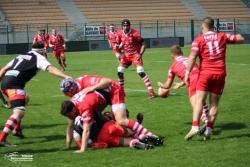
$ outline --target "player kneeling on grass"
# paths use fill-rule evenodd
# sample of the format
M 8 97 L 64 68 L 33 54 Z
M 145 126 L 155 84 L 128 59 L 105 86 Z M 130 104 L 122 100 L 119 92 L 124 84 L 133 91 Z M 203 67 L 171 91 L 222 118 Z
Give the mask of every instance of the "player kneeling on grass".
M 61 78 L 67 78 L 69 77 L 59 70 L 53 66 L 51 64 L 44 56 L 46 52 L 44 48 L 44 44 L 37 42 L 32 45 L 32 50 L 24 54 L 19 55 L 3 67 L 0 71 L 0 80 L 2 80 L 1 87 L 3 93 L 7 96 L 11 106 L 13 110 L 13 114 L 9 117 L 0 136 L 0 146 L 11 146 L 6 140 L 8 133 L 12 131 L 14 135 L 18 136 L 23 138 L 24 136 L 21 130 L 21 120 L 25 113 L 25 107 L 29 99 L 27 94 L 24 88 L 27 82 L 35 76 L 40 69 L 41 69 Z
M 66 137 L 66 148 L 70 148 L 71 146 L 73 130 L 73 122 L 77 115 L 78 116 L 82 116 L 84 125 L 83 128 L 82 141 L 80 150 L 74 152 L 76 153 L 80 153 L 86 151 L 89 137 L 91 129 L 91 127 L 94 121 L 94 116 L 95 114 L 99 115 L 102 110 L 107 106 L 110 101 L 110 99 L 109 94 L 105 93 L 105 91 L 101 90 L 97 90 L 92 92 L 85 94 L 82 92 L 80 92 L 74 95 L 71 99 L 72 100 L 65 101 L 62 103 L 61 110 L 61 114 L 67 117 L 68 117 L 68 125 Z M 133 120 L 128 120 L 136 123 L 136 125 L 133 132 L 134 132 L 137 139 L 146 140 L 151 140 L 156 143 L 155 144 L 155 145 L 159 145 L 163 144 L 163 139 L 160 138 L 156 136 L 153 136 L 153 134 L 137 122 Z M 128 121 L 126 114 L 126 109 L 124 115 L 123 115 Z
M 88 142 L 92 147 L 93 148 L 97 148 L 118 147 L 132 147 L 134 148 L 147 150 L 153 148 L 153 145 L 152 145 L 148 143 L 144 143 L 133 137 L 133 132 L 129 129 L 123 127 L 119 125 L 114 121 L 114 117 L 112 112 L 106 112 L 103 114 L 101 114 L 101 119 L 99 118 L 93 123 L 91 128 L 89 141 Z M 79 149 L 81 146 L 81 140 L 83 129 L 83 122 L 82 117 L 78 116 L 77 116 L 74 123 L 74 128 L 73 135 L 75 140 L 78 147 Z M 137 116 L 137 118 L 141 116 L 140 112 Z M 143 121 L 141 120 L 137 120 L 141 122 Z M 150 142 L 148 141 L 143 141 L 146 142 Z
M 184 86 L 186 84 L 183 82 L 187 66 L 188 61 L 188 57 L 183 56 L 182 48 L 178 45 L 173 45 L 170 49 L 170 51 L 172 59 L 172 63 L 168 71 L 168 78 L 166 82 L 164 84 L 160 82 L 158 82 L 159 90 L 159 96 L 161 96 L 165 97 L 165 95 L 169 93 L 169 91 L 172 87 L 175 76 L 176 76 L 183 81 L 179 83 L 175 83 L 174 87 L 172 88 L 177 89 L 178 89 Z M 192 107 L 193 109 L 195 105 L 196 93 L 196 83 L 198 79 L 199 73 L 199 69 L 197 64 L 195 63 L 193 68 L 190 74 L 190 83 L 187 87 L 187 84 L 186 87 L 188 92 L 189 98 Z M 208 105 L 203 105 L 203 109 L 202 113 L 201 118 L 202 121 L 207 122 L 208 109 Z

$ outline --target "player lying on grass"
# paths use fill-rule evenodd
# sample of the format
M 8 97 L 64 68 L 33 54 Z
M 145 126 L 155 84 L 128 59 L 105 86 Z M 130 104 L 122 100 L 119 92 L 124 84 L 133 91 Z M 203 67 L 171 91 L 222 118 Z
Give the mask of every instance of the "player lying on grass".
M 74 120 L 77 116 L 81 116 L 83 120 L 83 127 L 82 142 L 80 150 L 75 151 L 75 153 L 80 153 L 86 151 L 89 137 L 90 133 L 91 127 L 94 121 L 94 116 L 95 114 L 99 115 L 101 111 L 105 110 L 104 109 L 108 104 L 110 100 L 109 94 L 108 94 L 103 90 L 97 90 L 86 94 L 82 92 L 81 91 L 73 96 L 70 100 L 66 101 L 63 102 L 61 106 L 61 114 L 67 117 L 68 117 L 68 124 L 66 138 L 66 148 L 70 148 L 71 146 L 73 131 L 73 124 Z M 163 139 L 160 138 L 156 136 L 153 136 L 153 134 L 137 122 L 133 120 L 128 120 L 126 113 L 126 109 L 125 111 L 124 116 L 128 121 L 132 121 L 137 123 L 133 130 L 133 128 L 131 128 L 135 134 L 136 138 L 142 140 L 150 136 L 154 137 L 156 142 L 160 145 L 163 144 Z
M 109 79 L 102 76 L 92 75 L 85 75 L 83 76 L 78 78 L 74 80 L 70 79 L 66 79 L 62 81 L 60 86 L 61 90 L 64 94 L 68 96 L 72 96 L 78 92 L 82 92 L 84 95 L 90 92 L 97 91 L 97 90 L 102 91 L 103 95 L 107 97 L 107 101 L 109 105 L 110 103 L 112 107 L 112 112 L 114 113 L 115 119 L 116 121 L 119 125 L 127 127 L 138 134 L 138 138 L 143 138 L 145 134 L 146 135 L 152 135 L 148 130 L 144 128 L 137 122 L 126 117 L 126 116 L 125 93 L 123 87 L 117 83 L 113 80 Z M 159 138 L 159 141 L 163 142 L 161 138 Z
M 29 98 L 28 95 L 24 89 L 26 83 L 34 77 L 40 69 L 48 72 L 58 77 L 65 78 L 69 77 L 55 67 L 44 57 L 46 53 L 44 48 L 44 44 L 37 42 L 32 45 L 32 50 L 24 54 L 19 55 L 4 66 L 0 71 L 0 82 L 2 79 L 1 86 L 3 93 L 7 96 L 14 113 L 9 117 L 6 123 L 0 136 L 0 146 L 11 146 L 6 140 L 8 134 L 12 131 L 15 136 L 24 137 L 21 130 L 21 120 L 24 116 L 25 112 L 25 107 L 27 104 Z
M 130 129 L 126 128 L 123 127 L 119 125 L 114 121 L 114 117 L 112 112 L 105 112 L 104 114 L 100 114 L 102 118 L 96 118 L 99 120 L 96 120 L 93 124 L 91 128 L 89 141 L 88 142 L 93 148 L 97 148 L 118 147 L 130 147 L 140 149 L 148 150 L 153 148 L 153 145 L 150 144 L 152 143 L 153 144 L 155 139 L 154 137 L 148 136 L 142 141 L 140 141 L 133 136 L 134 134 Z M 83 129 L 83 122 L 82 117 L 78 116 L 77 116 L 74 122 L 74 128 L 73 135 L 76 143 L 79 149 L 80 149 L 81 145 L 81 140 Z M 142 119 L 140 120 L 136 120 L 141 123 L 142 121 L 143 118 L 140 113 L 136 116 Z
M 165 91 L 169 91 L 173 84 L 173 82 L 176 75 L 182 82 L 180 83 L 175 84 L 173 88 L 178 89 L 185 85 L 184 81 L 183 83 L 184 78 L 188 61 L 188 57 L 183 56 L 183 53 L 181 47 L 177 45 L 173 45 L 170 49 L 170 51 L 172 59 L 172 63 L 168 71 L 168 78 L 166 82 L 164 84 L 160 82 L 158 82 L 158 86 L 161 88 L 167 90 Z M 188 92 L 189 98 L 192 107 L 193 109 L 195 105 L 196 93 L 196 84 L 198 77 L 199 73 L 199 69 L 197 64 L 195 64 L 193 69 L 190 74 L 190 84 L 186 86 Z M 201 120 L 205 122 L 207 121 L 208 110 L 208 106 L 206 105 L 204 105 L 201 117 Z

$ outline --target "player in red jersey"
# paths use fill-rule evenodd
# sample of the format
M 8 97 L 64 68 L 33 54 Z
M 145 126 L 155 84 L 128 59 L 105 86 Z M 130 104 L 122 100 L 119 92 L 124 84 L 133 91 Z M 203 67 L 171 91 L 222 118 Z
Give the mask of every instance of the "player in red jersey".
M 201 28 L 203 34 L 198 37 L 193 41 L 192 46 L 191 52 L 189 56 L 188 64 L 184 80 L 186 84 L 190 85 L 190 72 L 193 68 L 195 63 L 196 58 L 199 56 L 200 62 L 200 70 L 199 77 L 197 82 L 196 91 L 196 101 L 195 106 L 193 112 L 193 118 L 192 127 L 188 134 L 185 137 L 186 141 L 190 139 L 199 132 L 199 117 L 201 113 L 203 103 L 205 102 L 208 94 L 210 95 L 209 117 L 206 129 L 204 133 L 204 140 L 210 137 L 212 131 L 213 125 L 217 116 L 219 101 L 219 99 L 222 94 L 224 88 L 226 73 L 226 66 L 225 61 L 226 51 L 226 47 L 228 43 L 239 43 L 244 41 L 244 38 L 240 34 L 234 35 L 229 34 L 225 33 L 214 32 L 214 21 L 211 17 L 207 17 L 203 19 Z
M 90 145 L 94 148 L 120 147 L 124 146 L 127 147 L 132 147 L 134 148 L 147 150 L 153 148 L 153 145 L 152 145 L 148 143 L 143 143 L 137 139 L 136 139 L 132 136 L 134 135 L 132 131 L 119 125 L 116 123 L 111 115 L 112 115 L 112 112 L 104 112 L 106 113 L 100 115 L 100 118 L 96 117 L 97 120 L 94 121 L 92 125 L 88 142 L 89 146 Z M 77 116 L 74 121 L 74 127 L 73 136 L 76 143 L 79 149 L 81 148 L 81 141 L 83 129 L 84 124 L 81 116 Z
M 121 55 L 124 54 L 123 55 L 120 60 L 118 68 L 118 80 L 121 85 L 124 85 L 124 75 L 125 69 L 129 67 L 132 64 L 136 66 L 136 69 L 139 76 L 140 76 L 148 90 L 150 94 L 150 98 L 152 98 L 156 97 L 156 95 L 152 86 L 149 79 L 148 75 L 144 72 L 142 56 L 145 50 L 145 45 L 143 37 L 141 37 L 138 31 L 134 29 L 130 28 L 130 22 L 127 18 L 122 21 L 122 31 L 119 32 L 118 35 L 117 43 L 119 44 L 119 48 L 123 50 L 124 53 L 120 53 Z
M 72 125 L 74 120 L 78 115 L 82 117 L 84 125 L 83 127 L 82 140 L 81 146 L 80 150 L 75 151 L 75 153 L 80 153 L 86 151 L 89 137 L 90 133 L 90 129 L 93 123 L 94 119 L 94 114 L 99 115 L 107 105 L 110 97 L 106 97 L 106 94 L 102 92 L 104 91 L 98 90 L 97 91 L 91 92 L 87 94 L 80 92 L 76 94 L 72 97 L 70 101 L 66 101 L 62 103 L 61 110 L 61 114 L 68 117 L 69 118 L 67 132 L 66 147 L 69 148 L 71 147 L 73 129 Z M 153 139 L 154 142 L 159 145 L 163 144 L 163 141 L 162 141 L 157 137 L 152 136 L 152 133 L 150 132 L 145 128 L 141 125 L 137 123 L 137 127 L 132 127 L 135 129 L 129 128 L 135 133 L 135 137 L 139 139 L 144 140 Z M 137 131 L 136 128 L 140 128 Z
M 107 32 L 107 36 L 109 44 L 110 47 L 117 58 L 119 61 L 121 57 L 121 55 L 118 50 L 118 46 L 119 47 L 117 43 L 118 34 L 116 33 L 118 33 L 115 29 L 115 28 L 114 24 L 110 24 L 109 27 L 109 31 Z
M 65 48 L 66 48 L 64 39 L 62 35 L 61 34 L 57 34 L 57 31 L 54 29 L 52 29 L 52 32 L 49 38 L 49 46 L 52 47 L 54 57 L 55 57 L 62 69 L 64 71 L 66 67 L 66 60 L 65 55 L 64 51 L 65 53 Z
M 90 92 L 96 91 L 100 91 L 101 94 L 107 99 L 108 103 L 112 105 L 112 110 L 114 114 L 116 122 L 119 124 L 129 128 L 136 133 L 139 139 L 142 139 L 146 137 L 144 136 L 152 136 L 152 133 L 150 132 L 145 128 L 137 122 L 133 120 L 127 118 L 126 114 L 125 95 L 123 87 L 114 81 L 110 79 L 102 77 L 103 76 L 90 75 L 86 75 L 82 77 L 77 78 L 74 82 L 72 79 L 66 79 L 62 81 L 60 87 L 62 91 L 63 91 L 65 95 L 72 96 L 79 92 L 86 94 Z M 162 139 L 159 138 L 159 142 L 163 143 Z
M 172 60 L 172 64 L 169 69 L 168 73 L 168 77 L 167 81 L 163 84 L 160 82 L 158 82 L 158 86 L 164 89 L 170 90 L 169 89 L 172 87 L 175 76 L 177 76 L 182 82 L 181 83 L 177 83 L 174 85 L 174 89 L 178 89 L 186 84 L 183 81 L 184 81 L 184 78 L 188 62 L 188 58 L 184 56 L 180 46 L 176 45 L 173 45 L 170 49 Z M 189 98 L 192 107 L 193 109 L 195 105 L 196 95 L 196 84 L 198 79 L 199 71 L 198 65 L 195 63 L 193 68 L 190 74 L 190 83 L 187 87 Z M 201 120 L 205 122 L 207 121 L 208 107 L 209 106 L 205 105 L 203 107 L 202 113 Z
M 37 35 L 34 36 L 33 40 L 33 44 L 37 42 L 40 42 L 44 44 L 46 52 L 46 58 L 48 58 L 47 54 L 49 45 L 49 35 L 45 33 L 45 31 L 46 30 L 42 29 L 38 31 Z

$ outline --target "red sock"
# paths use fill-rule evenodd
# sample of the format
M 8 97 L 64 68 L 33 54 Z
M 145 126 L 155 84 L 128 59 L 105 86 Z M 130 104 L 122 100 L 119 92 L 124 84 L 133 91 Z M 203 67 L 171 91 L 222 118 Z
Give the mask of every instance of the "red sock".
M 211 122 L 207 122 L 207 127 L 211 128 L 212 130 L 213 128 L 213 123 Z
M 192 124 L 192 126 L 199 126 L 199 121 L 193 121 Z
M 15 125 L 19 122 L 19 118 L 15 115 L 11 115 L 7 121 L 3 130 L 0 136 L 0 142 L 4 141 L 7 137 L 9 132 L 13 130 Z
M 148 76 L 146 74 L 142 79 L 150 94 L 155 94 L 154 90 L 153 89 L 150 81 Z
M 81 146 L 81 140 L 77 140 L 76 143 L 77 146 L 80 150 Z
M 21 129 L 21 120 L 15 125 L 14 129 L 18 130 Z
M 147 129 L 137 122 L 133 120 L 129 120 L 128 126 L 127 127 L 131 129 L 134 133 L 134 137 L 140 139 L 144 137 L 146 135 L 151 135 L 153 134 L 149 131 Z

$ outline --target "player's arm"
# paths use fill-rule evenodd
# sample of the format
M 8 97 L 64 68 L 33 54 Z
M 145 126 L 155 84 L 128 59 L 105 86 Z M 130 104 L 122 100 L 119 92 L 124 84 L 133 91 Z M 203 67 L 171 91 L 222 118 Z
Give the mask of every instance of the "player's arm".
M 61 71 L 52 65 L 50 65 L 47 67 L 47 71 L 53 75 L 57 76 L 61 78 L 69 78 L 71 77 L 65 74 Z
M 109 87 L 111 83 L 111 79 L 106 78 L 102 78 L 98 83 L 92 86 L 90 86 L 86 88 L 81 91 L 82 92 L 85 94 L 90 93 L 88 92 L 92 92 L 99 89 L 105 89 Z
M 68 123 L 66 133 L 66 149 L 72 148 L 71 147 L 71 145 L 73 137 L 73 125 L 74 121 L 72 119 L 68 119 Z
M 11 66 L 14 61 L 13 59 L 12 61 L 11 61 L 2 68 L 0 70 L 0 81 L 1 81 L 3 77 L 6 72 Z
M 85 151 L 86 151 L 88 143 L 88 141 L 90 133 L 90 129 L 92 125 L 92 123 L 84 123 L 83 128 L 82 138 L 81 149 L 74 152 L 75 153 L 81 153 Z
M 178 89 L 184 86 L 185 84 L 185 82 L 181 81 L 183 82 L 175 83 L 174 84 L 173 88 L 176 89 Z
M 170 89 L 173 83 L 174 79 L 170 78 L 168 78 L 166 82 L 164 84 L 160 82 L 158 82 L 158 86 L 164 89 Z
M 140 50 L 139 54 L 140 54 L 141 57 L 144 52 L 145 52 L 146 46 L 144 39 L 141 37 L 139 37 Z
M 237 34 L 236 37 L 236 43 L 243 43 L 245 39 L 241 34 Z
M 33 45 L 36 41 L 36 37 L 34 37 L 33 40 Z
M 198 53 L 196 53 L 192 51 L 191 51 L 190 55 L 189 55 L 187 68 L 185 74 L 184 81 L 186 85 L 189 85 L 189 77 L 190 73 L 194 66 L 196 59 L 198 55 Z
M 51 48 L 55 46 L 54 45 L 50 39 L 48 40 L 49 44 L 49 48 L 50 46 Z

